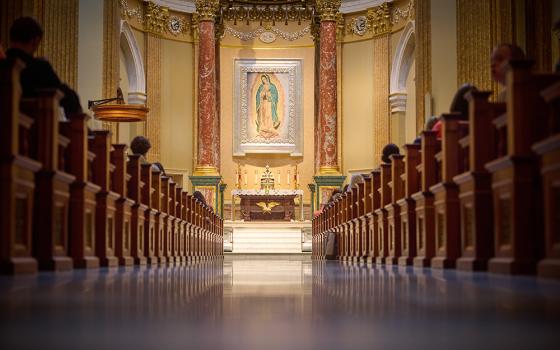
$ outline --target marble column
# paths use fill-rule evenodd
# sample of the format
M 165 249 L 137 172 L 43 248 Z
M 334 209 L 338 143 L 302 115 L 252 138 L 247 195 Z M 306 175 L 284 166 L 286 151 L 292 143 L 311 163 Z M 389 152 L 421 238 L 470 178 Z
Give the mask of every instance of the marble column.
M 215 26 L 214 22 L 219 5 L 219 0 L 196 0 L 197 12 L 199 16 L 198 32 L 199 36 L 198 83 L 198 97 L 197 101 L 198 109 L 198 126 L 197 163 L 195 168 L 194 175 L 202 176 L 218 174 L 219 148 L 219 131 L 216 127 L 217 122 L 216 99 L 216 57 L 215 34 Z
M 317 0 L 317 8 L 321 21 L 320 25 L 319 92 L 319 125 L 318 146 L 317 155 L 319 159 L 319 174 L 324 175 L 331 175 L 340 174 L 339 169 L 337 153 L 337 63 L 336 37 L 337 27 L 336 17 L 341 1 L 339 0 Z
M 316 187 L 317 208 L 321 208 L 335 188 L 340 188 L 346 178 L 340 172 L 338 161 L 337 144 L 338 140 L 337 111 L 337 16 L 341 0 L 316 0 L 316 8 L 320 17 L 319 40 L 319 79 L 318 83 L 319 87 L 318 128 L 316 156 L 318 160 L 318 169 L 317 174 L 314 178 Z

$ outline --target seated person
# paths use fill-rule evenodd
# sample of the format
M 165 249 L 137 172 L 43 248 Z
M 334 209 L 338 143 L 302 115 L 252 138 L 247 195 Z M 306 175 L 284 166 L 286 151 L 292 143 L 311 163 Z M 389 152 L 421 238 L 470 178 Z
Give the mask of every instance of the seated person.
M 22 17 L 15 20 L 10 29 L 10 47 L 6 53 L 7 59 L 19 59 L 25 63 L 26 67 L 22 72 L 21 79 L 22 93 L 23 97 L 34 97 L 39 89 L 58 89 L 63 92 L 64 96 L 60 102 L 67 117 L 71 117 L 72 115 L 82 113 L 81 105 L 77 94 L 65 84 L 63 84 L 48 61 L 34 57 L 43 37 L 43 30 L 38 22 L 34 19 L 30 17 Z
M 390 156 L 394 154 L 400 155 L 400 150 L 398 146 L 394 144 L 390 143 L 385 146 L 382 151 L 382 155 L 381 159 L 382 161 L 383 162 L 387 164 L 391 164 L 391 160 Z
M 140 155 L 140 164 L 151 164 L 147 161 L 146 156 L 148 152 L 151 148 L 151 143 L 146 137 L 142 136 L 137 136 L 130 142 L 130 148 L 133 154 Z M 152 171 L 159 171 L 162 176 L 166 176 L 163 166 L 159 163 L 152 163 Z
M 424 131 L 431 131 L 436 123 L 438 122 L 439 118 L 435 116 L 430 116 L 425 122 Z M 421 144 L 421 136 L 419 136 L 412 142 L 415 144 Z
M 506 84 L 506 78 L 507 66 L 510 60 L 515 59 L 525 59 L 525 52 L 519 46 L 512 44 L 499 44 L 493 51 L 491 55 L 491 73 L 492 79 L 502 86 L 502 90 L 497 97 L 498 102 L 505 102 L 507 97 Z
M 153 163 L 153 167 L 154 165 L 160 172 L 162 176 L 167 176 L 167 175 L 163 166 L 160 162 L 157 162 Z
M 472 91 L 479 91 L 474 85 L 466 83 L 462 85 L 455 94 L 450 107 L 450 112 L 455 113 L 459 113 L 462 119 L 468 121 L 468 110 L 469 104 L 465 96 L 468 93 Z M 439 119 L 433 127 L 432 130 L 437 132 L 437 138 L 441 140 L 442 134 L 442 123 Z

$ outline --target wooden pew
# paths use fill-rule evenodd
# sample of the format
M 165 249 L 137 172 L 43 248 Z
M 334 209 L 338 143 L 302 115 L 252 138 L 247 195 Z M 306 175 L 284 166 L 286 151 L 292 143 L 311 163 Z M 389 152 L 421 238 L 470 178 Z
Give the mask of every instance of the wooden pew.
M 119 265 L 126 266 L 131 266 L 135 261 L 131 255 L 131 236 L 137 236 L 137 232 L 132 232 L 132 207 L 135 202 L 127 197 L 127 184 L 130 178 L 126 168 L 126 150 L 127 146 L 124 144 L 114 144 L 111 153 L 111 163 L 115 166 L 115 170 L 112 175 L 112 190 L 117 193 L 119 197 L 116 202 L 115 229 L 115 255 L 119 261 Z
M 57 90 L 42 90 L 36 99 L 28 100 L 22 100 L 21 106 L 24 112 L 35 120 L 32 128 L 35 141 L 32 152 L 43 166 L 35 175 L 35 189 L 33 214 L 33 254 L 38 261 L 39 268 L 43 269 L 59 271 L 72 269 L 73 265 L 72 259 L 68 255 L 68 229 L 70 184 L 75 181 L 75 177 L 65 172 L 62 166 L 64 162 L 62 156 L 65 148 L 71 140 L 59 134 L 59 102 L 63 94 Z
M 168 176 L 162 176 L 161 181 L 161 205 L 160 209 L 162 213 L 160 215 L 162 219 L 163 223 L 163 238 L 162 255 L 164 263 L 166 263 L 170 265 L 174 265 L 175 261 L 172 255 L 172 217 L 169 212 L 170 206 L 170 184 L 172 181 Z
M 412 265 L 415 256 L 417 251 L 416 240 L 416 211 L 415 202 L 412 198 L 412 195 L 420 190 L 419 183 L 419 174 L 417 168 L 420 163 L 420 145 L 414 144 L 408 144 L 404 146 L 404 173 L 400 176 L 404 183 L 404 197 L 396 201 L 399 207 L 401 224 L 401 255 L 398 262 L 400 266 Z
M 75 181 L 70 185 L 69 232 L 69 241 L 70 253 L 75 267 L 84 268 L 99 268 L 99 259 L 95 254 L 95 230 L 96 196 L 102 188 L 92 182 L 94 153 L 88 151 L 88 132 L 87 121 L 90 117 L 85 114 L 73 115 L 69 122 L 60 123 L 60 130 L 63 135 L 70 139 L 70 148 L 67 149 L 66 158 L 70 173 L 75 176 Z
M 387 256 L 384 262 L 389 265 L 396 265 L 401 255 L 401 221 L 400 208 L 397 203 L 404 195 L 404 186 L 402 178 L 402 174 L 404 173 L 404 167 L 403 160 L 404 156 L 400 155 L 391 155 L 391 166 L 390 197 L 390 202 L 385 207 L 387 214 L 387 226 L 388 230 L 387 237 Z
M 140 155 L 132 154 L 134 155 L 128 155 L 127 172 L 130 177 L 127 186 L 127 195 L 133 202 L 131 209 L 131 226 L 130 249 L 131 255 L 136 265 L 146 265 L 147 260 L 144 254 L 144 248 L 145 220 L 144 216 L 148 206 L 142 203 L 142 193 L 144 186 L 149 186 L 142 181 L 141 172 Z
M 351 208 L 350 231 L 350 240 L 351 244 L 350 261 L 354 263 L 358 263 L 361 249 L 360 245 L 361 241 L 360 233 L 361 233 L 360 223 L 359 216 L 359 207 L 358 188 L 356 184 L 351 190 Z
M 186 263 L 185 248 L 185 210 L 184 203 L 183 194 L 187 195 L 182 189 L 182 187 L 176 187 L 176 202 L 177 204 L 176 211 L 178 218 L 177 217 L 178 235 L 176 242 L 177 246 L 176 247 L 177 255 L 179 264 L 183 265 Z
M 380 169 L 381 169 L 380 184 L 378 191 L 380 195 L 380 205 L 375 212 L 377 216 L 378 224 L 378 228 L 376 236 L 376 240 L 378 241 L 378 250 L 376 254 L 376 264 L 384 264 L 389 252 L 388 235 L 388 217 L 386 207 L 391 202 L 391 196 L 389 184 L 391 176 L 391 164 L 381 164 Z
M 371 182 L 369 174 L 364 174 L 362 175 L 364 182 L 359 184 L 358 191 L 359 189 L 360 207 L 360 216 L 359 216 L 361 231 L 361 240 L 360 263 L 367 263 L 369 253 L 370 239 L 371 234 L 370 231 L 370 225 L 369 221 L 371 217 L 367 215 L 371 212 L 371 202 L 370 198 L 371 194 Z
M 545 249 L 545 258 L 538 263 L 538 276 L 547 277 L 560 278 L 560 226 L 559 222 L 560 210 L 560 110 L 560 83 L 557 82 L 544 90 L 541 94 L 544 99 L 549 105 L 551 110 L 548 114 L 548 134 L 546 138 L 533 145 L 532 149 L 538 154 L 541 160 L 540 166 L 542 178 L 544 217 Z
M 194 210 L 193 206 L 194 200 L 193 196 L 187 193 L 187 230 L 186 234 L 187 246 L 187 258 L 188 262 L 192 262 L 194 254 L 194 248 L 193 243 L 194 245 L 193 235 L 194 227 L 193 229 L 194 217 Z
M 1 176 L 0 185 L 0 273 L 14 274 L 35 273 L 38 269 L 37 261 L 32 255 L 32 243 L 35 178 L 35 174 L 41 167 L 40 163 L 32 159 L 29 151 L 30 133 L 34 120 L 20 112 L 19 106 L 21 95 L 20 74 L 24 67 L 21 61 L 2 60 L 0 64 L 0 172 Z
M 120 197 L 118 193 L 112 191 L 111 184 L 111 170 L 113 167 L 110 162 L 110 155 L 111 147 L 110 140 L 111 136 L 109 131 L 103 130 L 98 130 L 93 132 L 93 139 L 89 139 L 89 147 L 96 155 L 93 165 L 93 181 L 101 188 L 96 197 L 95 241 L 95 248 L 96 254 L 100 261 L 101 266 L 113 267 L 118 265 L 118 261 L 115 255 L 115 235 L 116 213 L 116 203 Z
M 438 151 L 440 146 L 436 137 L 436 132 L 432 131 L 422 131 L 421 158 L 421 162 L 417 169 L 420 173 L 421 177 L 421 182 L 420 191 L 412 195 L 415 202 L 416 210 L 416 231 L 417 255 L 413 261 L 414 267 L 429 267 L 435 252 L 435 238 L 434 197 L 430 189 L 436 182 L 436 175 L 435 156 Z
M 442 126 L 442 139 L 441 152 L 436 154 L 436 159 L 439 159 L 437 173 L 439 182 L 429 189 L 434 195 L 435 219 L 435 255 L 431 262 L 432 267 L 437 268 L 455 268 L 456 261 L 460 255 L 461 249 L 459 202 L 459 186 L 452 180 L 456 175 L 460 173 L 459 164 L 461 160 L 459 154 L 460 147 L 459 140 L 466 134 L 464 124 L 461 123 L 462 117 L 460 114 L 444 114 L 441 116 Z
M 168 212 L 168 242 L 167 247 L 168 253 L 168 259 L 171 264 L 175 264 L 179 262 L 178 257 L 175 250 L 177 246 L 176 242 L 176 238 L 178 238 L 176 219 L 177 219 L 175 209 L 176 211 L 176 204 L 175 197 L 177 184 L 169 177 Z
M 544 238 L 542 234 L 534 234 L 543 231 L 542 223 L 543 219 L 540 196 L 540 179 L 538 160 L 531 148 L 533 144 L 544 137 L 547 127 L 546 118 L 548 107 L 539 92 L 559 79 L 558 75 L 531 74 L 530 70 L 532 61 L 511 61 L 507 77 L 507 154 L 487 164 L 487 168 L 492 174 L 492 181 L 495 222 L 495 257 L 490 260 L 488 268 L 490 272 L 510 274 L 531 273 L 536 272 L 536 261 L 543 255 L 544 245 Z
M 474 91 L 467 94 L 466 97 L 469 102 L 469 134 L 459 141 L 466 158 L 465 172 L 454 177 L 454 181 L 459 186 L 460 198 L 461 252 L 461 256 L 457 261 L 456 268 L 462 270 L 486 270 L 488 261 L 494 255 L 494 224 L 492 199 L 491 174 L 485 169 L 485 164 L 497 157 L 497 148 L 491 146 L 497 143 L 493 122 L 498 117 L 505 113 L 505 103 L 493 103 L 488 100 L 492 92 Z
M 343 261 L 347 261 L 350 254 L 350 242 L 349 244 L 350 237 L 349 228 L 350 224 L 351 210 L 350 212 L 351 194 L 348 192 L 344 192 L 342 195 L 342 228 L 341 232 L 343 237 L 342 242 L 343 243 L 342 258 Z
M 379 218 L 377 214 L 377 209 L 381 207 L 381 195 L 379 190 L 381 185 L 381 171 L 377 169 L 373 171 L 372 170 L 370 179 L 371 183 L 371 192 L 370 196 L 371 206 L 371 210 L 368 214 L 369 230 L 369 242 L 367 263 L 371 264 L 375 263 L 378 255 L 379 249 L 379 241 L 377 237 L 379 228 Z
M 157 210 L 159 207 L 159 202 L 153 200 L 155 196 L 156 189 L 159 189 L 159 180 L 160 179 L 155 180 L 151 164 L 141 164 L 141 177 L 143 184 L 141 196 L 142 202 L 146 209 L 143 214 L 144 224 L 144 254 L 148 265 L 157 265 L 159 262 L 156 252 L 156 241 L 159 237 L 156 231 L 159 227 L 156 223 L 158 223 L 159 218 L 156 218 Z M 158 186 L 153 186 L 155 181 Z M 159 178 L 159 172 L 157 172 L 157 177 Z
M 154 217 L 155 223 L 154 233 L 155 231 L 154 243 L 155 241 L 154 249 L 155 255 L 158 264 L 166 264 L 167 261 L 165 255 L 165 235 L 166 233 L 164 223 L 166 216 L 162 208 L 162 182 L 163 184 L 161 173 L 155 170 L 152 170 L 152 187 L 154 190 L 152 194 L 152 207 L 155 211 Z

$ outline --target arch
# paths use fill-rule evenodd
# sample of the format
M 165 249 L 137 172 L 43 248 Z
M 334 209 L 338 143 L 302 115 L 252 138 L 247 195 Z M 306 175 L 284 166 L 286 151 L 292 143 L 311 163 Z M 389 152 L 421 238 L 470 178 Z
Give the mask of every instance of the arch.
M 406 109 L 406 99 L 407 95 L 406 90 L 406 84 L 410 69 L 414 61 L 415 41 L 415 21 L 410 21 L 406 26 L 399 40 L 395 53 L 392 64 L 390 82 L 390 94 L 391 112 L 404 112 Z
M 142 54 L 137 43 L 129 24 L 125 21 L 121 21 L 120 40 L 120 49 L 122 50 L 125 60 L 124 64 L 127 72 L 129 84 L 128 103 L 133 104 L 146 104 L 146 90 L 145 73 Z

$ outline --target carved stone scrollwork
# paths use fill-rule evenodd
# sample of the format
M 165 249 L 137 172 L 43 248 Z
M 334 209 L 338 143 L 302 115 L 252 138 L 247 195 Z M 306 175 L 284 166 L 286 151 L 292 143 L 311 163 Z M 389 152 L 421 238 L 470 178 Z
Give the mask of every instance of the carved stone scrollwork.
M 390 33 L 392 28 L 391 15 L 391 7 L 390 3 L 384 3 L 379 6 L 372 9 L 368 10 L 367 15 L 368 20 L 371 26 L 372 31 L 374 36 Z
M 337 14 L 339 13 L 339 9 L 341 4 L 341 0 L 316 0 L 316 8 L 319 14 L 321 21 L 337 21 Z
M 219 9 L 219 0 L 196 0 L 196 10 L 199 17 L 199 21 L 214 21 L 216 17 L 217 13 Z

